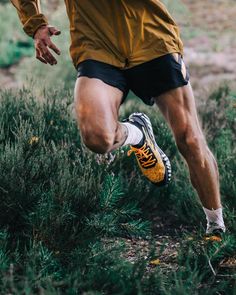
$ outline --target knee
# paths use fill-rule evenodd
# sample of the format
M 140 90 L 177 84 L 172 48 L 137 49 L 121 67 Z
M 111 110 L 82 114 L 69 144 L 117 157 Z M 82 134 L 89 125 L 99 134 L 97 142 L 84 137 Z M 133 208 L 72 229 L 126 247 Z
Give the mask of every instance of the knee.
M 82 138 L 85 145 L 92 151 L 96 153 L 103 154 L 104 154 L 111 151 L 114 143 L 114 135 L 105 130 L 97 130 L 93 128 L 89 127 L 85 127 L 87 128 L 80 128 Z
M 199 134 L 196 134 L 192 132 L 185 132 L 177 137 L 176 140 L 177 145 L 180 152 L 187 161 L 191 161 L 192 163 L 199 164 L 203 167 L 205 166 L 206 154 L 208 149 L 203 135 Z
M 96 124 L 97 120 L 94 117 L 94 110 L 85 106 L 84 104 L 76 102 L 76 113 L 77 117 L 78 125 L 83 142 L 86 146 L 87 148 L 96 153 L 104 154 L 105 153 L 109 152 L 112 148 L 114 141 L 115 135 L 104 126 L 104 128 L 99 127 L 100 123 Z

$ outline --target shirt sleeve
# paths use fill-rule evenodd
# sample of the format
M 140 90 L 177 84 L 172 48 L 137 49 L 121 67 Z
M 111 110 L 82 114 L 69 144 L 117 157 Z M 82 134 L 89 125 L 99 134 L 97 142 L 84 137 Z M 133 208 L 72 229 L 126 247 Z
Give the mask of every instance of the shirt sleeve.
M 40 2 L 39 0 L 11 0 L 12 4 L 14 5 L 17 10 L 20 19 L 23 25 L 23 28 L 27 35 L 31 37 L 33 37 L 38 28 L 44 25 L 48 25 L 48 22 L 45 16 L 41 13 Z

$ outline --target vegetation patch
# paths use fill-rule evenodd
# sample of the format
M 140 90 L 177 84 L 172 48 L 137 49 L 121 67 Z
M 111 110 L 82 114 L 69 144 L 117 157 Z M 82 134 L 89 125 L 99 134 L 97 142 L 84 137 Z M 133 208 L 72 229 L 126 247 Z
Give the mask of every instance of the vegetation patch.
M 140 173 L 134 158 L 126 158 L 126 149 L 117 150 L 112 161 L 104 157 L 98 157 L 87 150 L 81 141 L 75 121 L 72 115 L 71 92 L 62 92 L 46 93 L 44 98 L 34 97 L 29 90 L 23 89 L 16 93 L 2 91 L 0 102 L 1 119 L 0 150 L 0 218 L 1 222 L 0 241 L 0 289 L 2 294 L 184 294 L 235 294 L 235 262 L 236 244 L 235 201 L 236 191 L 234 176 L 236 172 L 235 151 L 235 98 L 227 88 L 221 88 L 210 97 L 201 111 L 203 125 L 212 148 L 218 159 L 220 168 L 222 193 L 228 231 L 221 242 L 202 239 L 205 223 L 201 207 L 189 182 L 186 167 L 178 153 L 169 130 L 156 110 L 140 104 L 138 111 L 145 111 L 151 118 L 158 141 L 170 157 L 173 167 L 174 176 L 172 181 L 167 187 L 159 189 L 146 181 Z M 138 107 L 135 99 L 131 99 L 122 107 L 121 116 L 125 117 Z
M 4 5 L 0 3 L 0 17 L 1 21 L 0 34 L 0 53 L 1 51 L 0 60 L 0 68 L 6 68 L 18 62 L 22 57 L 27 56 L 31 56 L 34 54 L 34 50 L 33 41 L 25 35 L 22 29 L 17 16 L 15 9 L 9 4 Z

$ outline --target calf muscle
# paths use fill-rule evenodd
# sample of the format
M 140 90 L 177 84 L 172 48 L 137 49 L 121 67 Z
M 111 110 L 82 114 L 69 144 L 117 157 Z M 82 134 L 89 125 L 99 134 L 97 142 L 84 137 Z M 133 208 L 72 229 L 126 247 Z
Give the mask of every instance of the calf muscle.
M 217 164 L 215 159 L 208 147 L 198 120 L 196 107 L 190 83 L 189 85 L 170 91 L 155 99 L 157 104 L 171 128 L 175 138 L 179 150 L 185 159 L 187 163 L 189 170 L 191 181 L 199 196 L 204 207 L 211 209 L 217 209 L 221 207 L 219 184 L 219 177 Z

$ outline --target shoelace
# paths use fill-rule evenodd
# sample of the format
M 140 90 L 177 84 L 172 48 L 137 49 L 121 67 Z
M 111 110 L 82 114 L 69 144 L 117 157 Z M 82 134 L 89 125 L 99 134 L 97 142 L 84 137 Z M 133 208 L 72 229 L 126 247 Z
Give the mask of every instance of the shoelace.
M 146 143 L 140 148 L 136 148 L 131 146 L 131 149 L 127 152 L 128 156 L 129 156 L 134 152 L 143 168 L 147 168 L 150 166 L 151 166 L 157 162 L 157 160 L 154 156 L 150 148 L 150 147 L 147 146 L 147 143 Z

